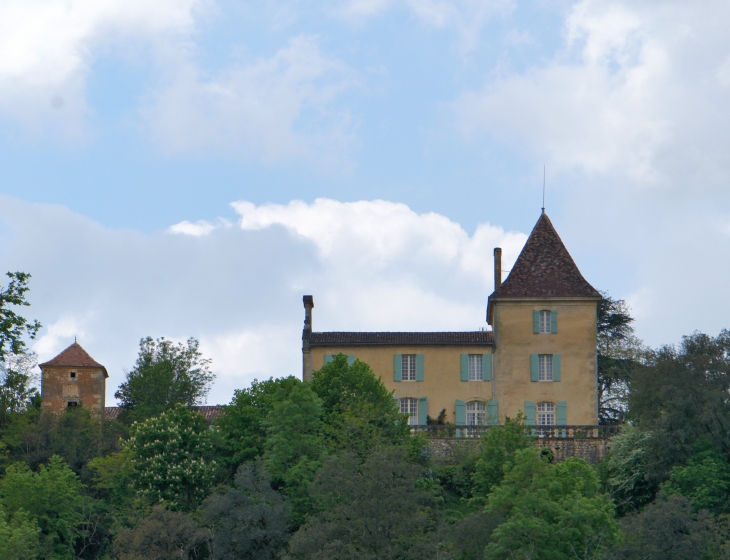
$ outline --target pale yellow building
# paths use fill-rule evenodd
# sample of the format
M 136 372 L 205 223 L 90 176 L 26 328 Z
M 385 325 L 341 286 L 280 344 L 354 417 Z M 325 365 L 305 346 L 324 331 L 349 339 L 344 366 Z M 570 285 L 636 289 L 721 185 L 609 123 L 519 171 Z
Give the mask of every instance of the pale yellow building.
M 501 249 L 494 250 L 495 290 L 488 298 L 487 321 L 493 330 L 458 332 L 312 332 L 313 296 L 304 296 L 305 318 L 303 334 L 303 378 L 308 379 L 338 352 L 366 362 L 394 394 L 403 413 L 410 414 L 412 425 L 423 425 L 445 411 L 445 420 L 456 425 L 503 424 L 506 417 L 514 417 L 523 412 L 529 425 L 597 425 L 598 419 L 596 346 L 597 341 L 596 314 L 601 295 L 584 279 L 547 216 L 542 213 L 505 282 L 501 283 Z

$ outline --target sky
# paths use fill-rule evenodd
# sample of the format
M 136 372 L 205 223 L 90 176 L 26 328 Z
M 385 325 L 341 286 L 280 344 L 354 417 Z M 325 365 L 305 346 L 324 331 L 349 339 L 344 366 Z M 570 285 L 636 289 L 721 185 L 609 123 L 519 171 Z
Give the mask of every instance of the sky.
M 730 65 L 730 3 L 720 1 L 576 0 L 264 0 L 4 0 L 0 5 L 0 261 L 4 270 L 31 272 L 30 306 L 22 312 L 45 325 L 31 345 L 41 361 L 51 358 L 75 340 L 108 369 L 107 403 L 134 364 L 141 337 L 198 338 L 218 377 L 207 402 L 224 403 L 254 379 L 301 374 L 302 294 L 314 295 L 314 330 L 476 330 L 485 327 L 485 303 L 493 288 L 492 248 L 502 246 L 505 270 L 510 268 L 540 213 L 545 175 L 545 209 L 588 282 L 631 304 L 637 335 L 654 348 L 697 330 L 715 335 L 729 324 L 730 298 L 724 296 L 730 275 Z

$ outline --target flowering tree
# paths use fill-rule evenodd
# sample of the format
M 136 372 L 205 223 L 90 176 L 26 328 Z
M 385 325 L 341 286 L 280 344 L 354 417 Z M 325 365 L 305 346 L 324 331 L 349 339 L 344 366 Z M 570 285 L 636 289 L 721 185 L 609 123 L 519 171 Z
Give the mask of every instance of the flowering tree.
M 209 427 L 203 416 L 179 404 L 173 409 L 139 423 L 132 424 L 131 437 L 123 445 L 130 454 L 135 476 L 135 488 L 153 503 L 162 504 L 173 510 L 192 510 L 203 501 L 213 481 L 217 462 L 211 459 L 213 449 Z

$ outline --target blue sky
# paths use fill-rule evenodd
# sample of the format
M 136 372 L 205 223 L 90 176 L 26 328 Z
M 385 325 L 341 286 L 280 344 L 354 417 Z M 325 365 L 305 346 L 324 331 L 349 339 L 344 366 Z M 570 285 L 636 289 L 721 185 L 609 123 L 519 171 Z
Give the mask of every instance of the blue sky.
M 47 326 L 34 346 L 42 360 L 61 350 L 75 336 L 111 373 L 109 397 L 133 361 L 141 336 L 199 337 L 220 375 L 211 399 L 220 403 L 253 378 L 298 373 L 301 294 L 315 294 L 315 329 L 470 329 L 484 327 L 484 302 L 492 287 L 491 248 L 504 245 L 506 261 L 514 259 L 540 212 L 543 165 L 547 167 L 547 211 L 585 276 L 597 287 L 629 301 L 637 318 L 637 334 L 655 347 L 698 329 L 714 334 L 727 325 L 730 303 L 724 300 L 730 245 L 730 126 L 730 40 L 724 30 L 730 8 L 721 2 L 448 0 L 357 0 L 238 2 L 206 0 L 37 0 L 8 0 L 0 9 L 0 252 L 6 269 L 32 272 L 32 314 Z

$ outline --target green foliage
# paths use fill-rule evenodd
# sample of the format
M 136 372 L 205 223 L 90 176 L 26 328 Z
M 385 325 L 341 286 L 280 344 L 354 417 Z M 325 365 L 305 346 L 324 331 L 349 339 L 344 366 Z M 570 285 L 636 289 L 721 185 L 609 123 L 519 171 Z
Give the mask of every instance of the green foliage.
M 0 505 L 0 558 L 7 560 L 34 560 L 38 557 L 39 547 L 40 528 L 27 512 L 21 509 L 17 510 L 10 520 L 4 509 Z
M 302 383 L 294 377 L 264 380 L 260 382 L 255 379 L 249 388 L 235 391 L 233 398 L 230 404 L 224 407 L 223 411 L 216 423 L 218 430 L 222 455 L 221 459 L 232 475 L 240 464 L 251 461 L 258 457 L 262 456 L 265 450 L 266 432 L 266 419 L 275 399 L 277 392 L 282 391 L 287 395 L 294 386 Z
M 155 506 L 149 516 L 140 522 L 135 529 L 121 531 L 114 542 L 114 556 L 120 560 L 197 560 L 209 557 L 209 532 L 203 528 L 189 516 L 181 512 L 170 511 L 161 506 Z
M 506 473 L 512 469 L 516 451 L 532 447 L 533 438 L 524 424 L 524 418 L 521 411 L 515 419 L 507 418 L 504 426 L 497 429 L 488 430 L 482 441 L 482 452 L 474 467 L 473 482 L 473 495 L 485 497 L 502 481 Z
M 0 428 L 4 427 L 10 420 L 11 416 L 23 412 L 33 405 L 33 401 L 39 397 L 38 390 L 34 385 L 38 377 L 33 373 L 38 364 L 35 353 L 23 354 L 6 354 L 0 365 Z
M 213 530 L 212 549 L 213 557 L 217 560 L 236 560 L 242 558 L 250 560 L 266 560 L 278 558 L 280 552 L 286 545 L 290 537 L 289 526 L 290 508 L 283 496 L 271 488 L 269 475 L 265 471 L 262 459 L 257 459 L 255 463 L 245 465 L 240 468 L 235 477 L 235 487 L 224 493 L 207 498 L 202 507 L 205 524 Z
M 7 306 L 30 306 L 24 295 L 29 289 L 28 285 L 31 275 L 23 272 L 6 272 L 10 280 L 7 287 L 0 286 L 0 361 L 4 361 L 7 353 L 19 355 L 26 353 L 26 347 L 23 337 L 27 336 L 33 340 L 42 326 L 37 320 L 30 322 Z
M 204 418 L 199 414 L 179 404 L 173 409 L 140 423 L 135 423 L 130 429 L 130 439 L 123 444 L 123 449 L 131 455 L 131 463 L 134 470 L 134 483 L 137 490 L 153 504 L 160 503 L 171 509 L 191 510 L 198 506 L 206 496 L 215 476 L 216 463 L 212 456 L 211 432 Z
M 179 404 L 190 406 L 202 403 L 208 392 L 215 376 L 209 370 L 210 360 L 203 358 L 199 350 L 199 342 L 193 338 L 188 339 L 186 344 L 181 343 L 175 344 L 163 337 L 155 340 L 149 337 L 140 340 L 140 350 L 134 369 L 126 374 L 126 379 L 115 394 L 124 410 L 121 416 L 125 422 L 140 421 L 170 409 Z
M 13 517 L 21 511 L 27 512 L 28 518 L 37 523 L 41 531 L 41 558 L 72 558 L 74 554 L 75 544 L 83 535 L 84 509 L 83 486 L 77 475 L 55 455 L 50 460 L 48 466 L 42 464 L 37 472 L 32 472 L 25 464 L 16 464 L 8 467 L 5 476 L 0 482 L 0 502 L 7 513 Z
M 730 512 L 730 464 L 726 456 L 721 455 L 713 450 L 695 454 L 684 467 L 674 467 L 671 472 L 669 481 L 662 485 L 662 490 L 668 495 L 678 493 L 691 500 L 694 511 L 705 509 L 715 514 Z
M 308 488 L 321 464 L 326 451 L 321 401 L 307 384 L 300 383 L 291 388 L 288 394 L 282 391 L 277 394 L 277 399 L 272 408 L 267 421 L 267 438 L 264 459 L 268 471 L 271 475 L 273 484 L 287 496 L 292 506 L 292 523 L 296 528 L 303 523 L 305 514 L 310 511 L 312 506 Z
M 436 552 L 435 535 L 436 523 L 434 508 L 435 504 L 432 493 L 424 488 L 422 482 L 427 473 L 425 469 L 406 460 L 406 450 L 398 448 L 375 450 L 363 463 L 353 452 L 343 452 L 327 460 L 312 485 L 312 493 L 317 496 L 318 509 L 293 537 L 290 543 L 291 557 L 312 560 L 339 558 L 377 560 L 386 558 L 409 559 L 433 558 Z
M 490 513 L 503 516 L 506 520 L 493 531 L 491 541 L 485 550 L 485 559 L 531 558 L 552 559 L 576 558 L 587 559 L 600 558 L 606 548 L 618 541 L 619 529 L 614 517 L 614 506 L 606 494 L 601 493 L 599 480 L 595 472 L 584 460 L 572 457 L 556 465 L 549 464 L 539 457 L 538 449 L 522 449 L 515 453 L 514 465 L 502 482 L 489 496 L 487 509 Z
M 611 438 L 609 455 L 605 463 L 605 483 L 609 494 L 616 504 L 618 514 L 622 515 L 640 508 L 647 504 L 654 498 L 657 488 L 647 480 L 647 460 L 645 448 L 650 438 L 650 434 L 630 425 L 625 425 L 620 434 Z
M 311 384 L 312 388 L 322 401 L 322 408 L 327 430 L 335 448 L 353 450 L 362 457 L 380 445 L 389 445 L 403 443 L 409 436 L 409 428 L 403 415 L 399 412 L 392 395 L 367 364 L 358 360 L 349 366 L 347 356 L 340 353 L 318 371 L 313 372 Z

